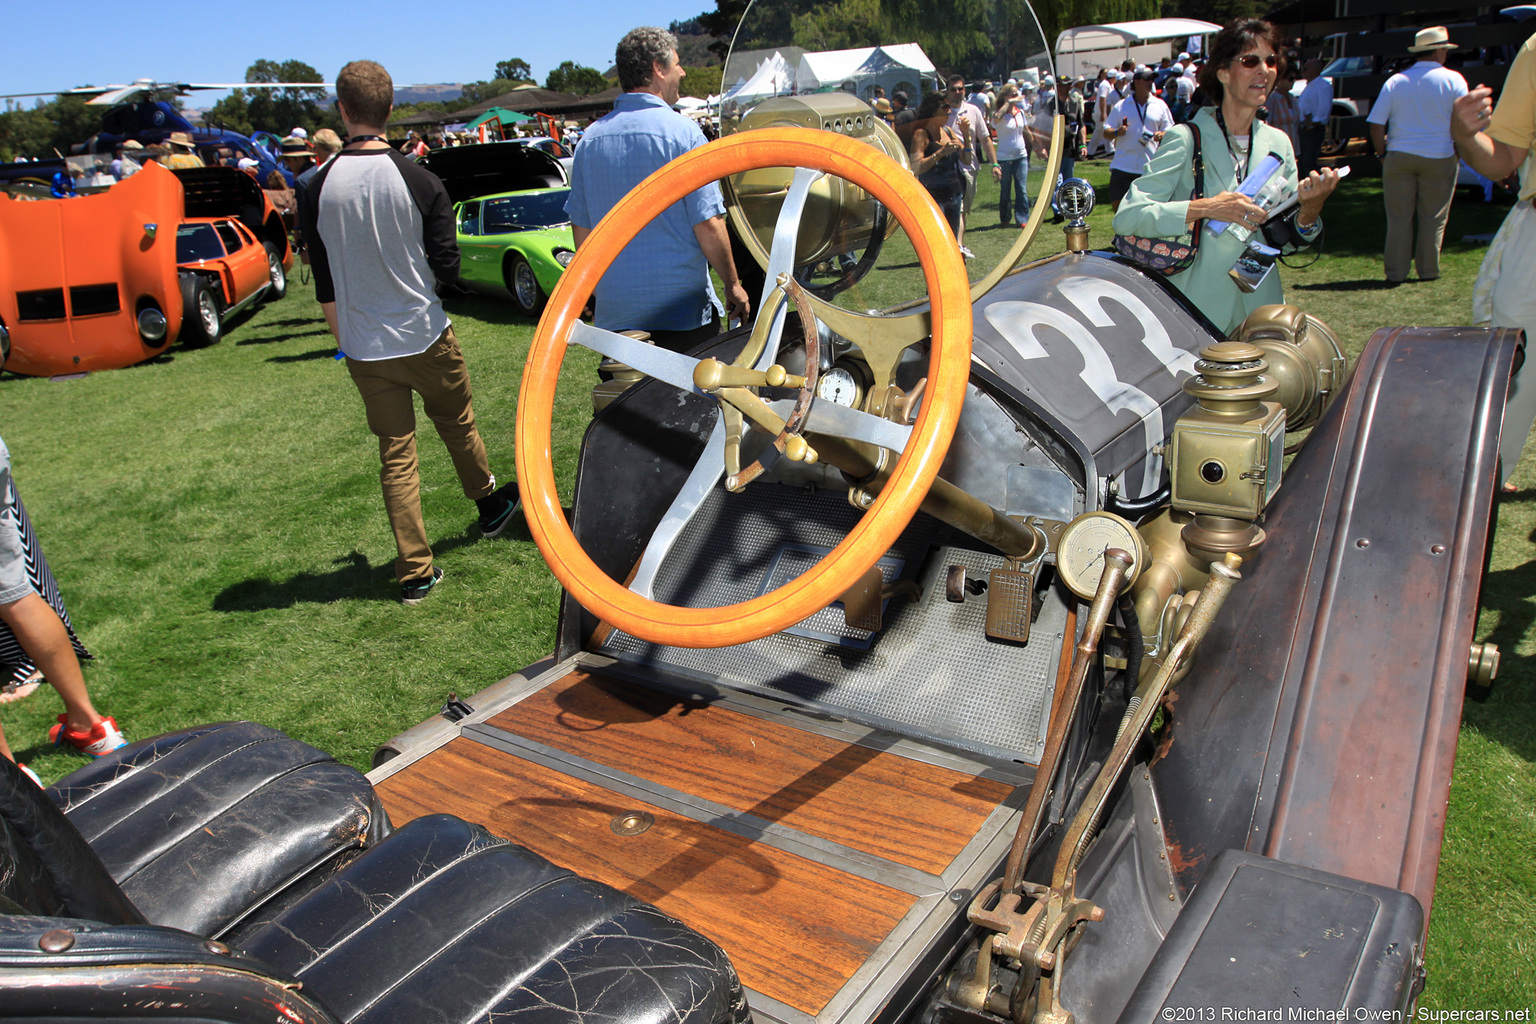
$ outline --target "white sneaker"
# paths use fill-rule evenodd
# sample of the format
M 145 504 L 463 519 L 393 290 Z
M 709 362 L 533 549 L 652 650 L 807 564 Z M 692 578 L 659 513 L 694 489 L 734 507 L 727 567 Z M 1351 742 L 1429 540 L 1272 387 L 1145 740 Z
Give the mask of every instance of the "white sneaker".
M 976 258 L 975 253 L 965 246 L 959 246 L 959 251 L 963 258 L 967 260 L 972 260 Z

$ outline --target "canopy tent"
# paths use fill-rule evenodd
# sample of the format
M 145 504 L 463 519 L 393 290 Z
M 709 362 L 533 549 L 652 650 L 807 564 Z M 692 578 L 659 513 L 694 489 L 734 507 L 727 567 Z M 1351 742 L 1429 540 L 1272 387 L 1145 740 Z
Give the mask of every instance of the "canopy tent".
M 466 124 L 465 131 L 475 131 L 482 123 L 497 118 L 504 125 L 525 121 L 532 120 L 532 117 L 500 106 L 495 106 L 478 115 Z
M 937 71 L 918 43 L 886 45 L 809 53 L 803 55 L 795 75 L 795 88 L 798 93 L 826 92 L 839 89 L 850 90 L 861 98 L 870 99 L 875 85 L 882 85 L 888 95 L 899 88 L 914 92 L 913 101 L 922 93 L 924 82 Z
M 937 69 L 917 42 L 876 47 L 867 59 L 857 69 L 854 76 L 859 95 L 866 100 L 873 99 L 873 86 L 878 85 L 884 88 L 887 97 L 899 90 L 907 92 L 911 103 L 915 106 L 931 81 Z
M 1083 26 L 1064 30 L 1058 37 L 1056 43 L 1056 66 L 1059 74 L 1096 74 L 1099 68 L 1115 65 L 1126 58 L 1150 64 L 1169 53 L 1168 40 L 1178 40 L 1180 48 L 1192 37 L 1206 36 L 1221 31 L 1221 25 L 1195 19 L 1163 18 L 1140 21 Z
M 750 78 L 740 81 L 725 93 L 724 100 L 748 104 L 770 97 L 790 93 L 795 77 L 787 61 L 780 51 L 774 51 L 771 56 L 763 58 Z

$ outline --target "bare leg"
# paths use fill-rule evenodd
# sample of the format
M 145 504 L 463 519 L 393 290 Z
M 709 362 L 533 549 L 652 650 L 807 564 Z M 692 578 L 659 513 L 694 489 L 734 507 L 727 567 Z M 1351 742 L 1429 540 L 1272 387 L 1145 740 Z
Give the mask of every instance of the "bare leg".
M 10 627 L 21 645 L 64 701 L 68 728 L 75 732 L 89 732 L 102 717 L 91 704 L 80 667 L 64 624 L 52 607 L 35 592 L 8 604 L 0 605 L 0 619 Z

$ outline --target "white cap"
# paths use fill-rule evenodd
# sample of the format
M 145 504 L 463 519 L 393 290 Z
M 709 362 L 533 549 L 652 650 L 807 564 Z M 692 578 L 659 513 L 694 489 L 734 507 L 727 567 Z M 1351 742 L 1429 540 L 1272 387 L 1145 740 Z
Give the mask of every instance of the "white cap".
M 306 129 L 302 127 L 295 127 L 289 134 L 292 136 L 300 138 L 307 138 L 308 134 Z
M 1042 77 L 1041 84 L 1044 85 L 1055 85 L 1055 79 L 1050 75 L 1048 74 Z
M 237 168 L 241 170 L 256 169 L 259 165 L 257 161 L 248 157 L 238 159 Z
M 1174 74 L 1182 74 L 1183 70 L 1184 70 L 1182 64 L 1177 62 L 1172 64 L 1169 70 Z
M 1178 57 L 1178 62 L 1187 62 L 1190 58 L 1190 54 L 1186 52 L 1181 52 Z
M 1019 83 L 1016 78 L 1009 78 L 1006 84 L 1012 85 L 1017 87 Z

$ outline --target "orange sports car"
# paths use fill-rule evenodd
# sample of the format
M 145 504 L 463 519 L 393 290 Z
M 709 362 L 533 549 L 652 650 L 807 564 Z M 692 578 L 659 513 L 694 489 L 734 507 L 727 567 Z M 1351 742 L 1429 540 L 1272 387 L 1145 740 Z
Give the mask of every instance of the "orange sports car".
M 153 163 L 105 192 L 90 196 L 32 201 L 0 196 L 0 336 L 6 336 L 12 353 L 6 368 L 26 375 L 43 376 L 127 366 L 156 356 L 180 338 L 186 344 L 209 344 L 219 339 L 226 316 L 259 300 L 283 296 L 292 255 L 280 217 L 256 182 L 238 169 L 216 167 L 169 171 Z

